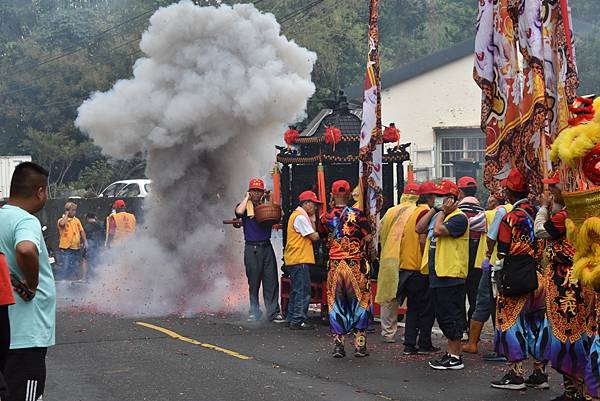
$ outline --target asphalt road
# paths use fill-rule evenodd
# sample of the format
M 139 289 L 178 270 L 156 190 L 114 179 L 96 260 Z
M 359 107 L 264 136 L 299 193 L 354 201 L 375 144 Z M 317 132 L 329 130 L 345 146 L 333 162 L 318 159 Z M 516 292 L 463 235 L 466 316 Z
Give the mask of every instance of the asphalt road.
M 283 326 L 269 323 L 248 324 L 239 316 L 204 315 L 193 318 L 178 317 L 130 319 L 83 312 L 61 311 L 57 317 L 57 343 L 48 353 L 48 376 L 45 400 L 77 401 L 172 400 L 393 400 L 550 400 L 561 392 L 561 376 L 551 372 L 551 389 L 514 392 L 492 389 L 488 382 L 503 375 L 504 364 L 483 362 L 480 356 L 466 356 L 464 371 L 432 371 L 427 364 L 428 357 L 402 355 L 402 343 L 383 344 L 376 332 L 369 336 L 370 357 L 358 359 L 351 355 L 341 360 L 331 358 L 331 340 L 325 325 L 312 332 L 291 331 Z M 140 325 L 138 321 L 157 326 L 153 328 Z M 484 348 L 490 348 L 489 340 L 484 342 Z

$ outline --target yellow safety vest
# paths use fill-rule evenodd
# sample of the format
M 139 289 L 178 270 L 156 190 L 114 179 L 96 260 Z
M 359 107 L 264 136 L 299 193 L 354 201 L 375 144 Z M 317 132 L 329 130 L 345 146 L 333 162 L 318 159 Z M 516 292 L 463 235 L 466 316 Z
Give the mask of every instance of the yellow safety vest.
M 475 266 L 480 268 L 482 263 L 485 258 L 486 253 L 487 249 L 487 234 L 483 234 L 480 240 L 477 252 L 477 258 L 476 256 Z M 512 209 L 512 204 L 507 204 L 498 207 L 493 210 L 489 210 L 485 211 L 486 221 L 487 222 L 486 233 L 488 232 L 499 208 L 505 208 L 508 214 Z M 493 250 L 492 255 L 490 258 L 490 264 L 494 264 L 497 259 L 497 244 Z
M 430 207 L 426 204 L 421 204 L 414 210 L 406 224 L 402 238 L 400 250 L 400 266 L 402 270 L 417 271 L 421 270 L 422 255 L 421 247 L 419 241 L 419 234 L 415 231 L 418 217 L 423 211 L 428 211 Z
M 112 217 L 115 223 L 115 232 L 110 244 L 121 242 L 125 238 L 126 238 L 135 233 L 137 224 L 135 216 L 133 214 L 126 212 L 120 212 L 109 215 L 107 218 L 107 222 L 106 226 L 107 232 L 107 241 L 108 241 L 110 226 L 109 222 Z
M 312 241 L 308 238 L 303 236 L 294 229 L 294 223 L 296 218 L 302 214 L 296 210 L 291 215 L 288 222 L 287 231 L 287 240 L 284 252 L 284 261 L 285 265 L 289 266 L 303 264 L 315 264 L 314 254 Z
M 455 238 L 450 236 L 437 238 L 436 245 L 435 263 L 436 275 L 441 278 L 460 278 L 465 279 L 468 274 L 469 240 L 469 225 L 461 237 Z M 428 265 L 430 241 L 428 236 L 425 250 L 422 261 L 421 273 L 428 274 Z M 446 222 L 451 218 L 459 214 L 465 214 L 461 211 L 457 209 L 449 215 L 445 217 L 444 222 Z

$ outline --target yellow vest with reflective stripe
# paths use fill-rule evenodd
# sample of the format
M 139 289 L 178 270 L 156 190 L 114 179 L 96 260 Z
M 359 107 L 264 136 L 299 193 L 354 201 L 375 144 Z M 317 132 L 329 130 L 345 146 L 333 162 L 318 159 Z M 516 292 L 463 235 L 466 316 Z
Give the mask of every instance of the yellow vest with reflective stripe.
M 436 275 L 440 278 L 460 278 L 465 279 L 468 274 L 469 246 L 469 227 L 467 223 L 467 228 L 462 236 L 455 238 L 450 236 L 437 238 L 436 243 L 435 265 Z M 428 275 L 428 265 L 430 241 L 428 237 L 422 261 L 422 267 L 421 272 Z M 456 210 L 445 217 L 444 222 L 446 222 L 451 218 L 459 214 L 465 214 L 457 208 Z
M 406 224 L 402 237 L 400 251 L 400 266 L 401 270 L 418 271 L 421 269 L 422 254 L 419 239 L 419 235 L 415 230 L 418 216 L 424 211 L 428 211 L 430 207 L 426 204 L 421 204 L 413 211 Z
M 294 229 L 294 222 L 297 217 L 301 215 L 299 211 L 294 211 L 289 218 L 287 229 L 287 240 L 284 252 L 284 262 L 287 266 L 303 264 L 314 264 L 315 262 L 313 247 L 312 241 L 308 238 L 303 236 Z

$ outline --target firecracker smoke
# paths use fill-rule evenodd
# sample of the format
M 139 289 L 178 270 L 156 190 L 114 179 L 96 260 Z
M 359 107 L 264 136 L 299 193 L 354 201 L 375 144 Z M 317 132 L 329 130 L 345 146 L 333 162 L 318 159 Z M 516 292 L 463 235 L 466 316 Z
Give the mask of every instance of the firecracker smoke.
M 307 100 L 315 90 L 310 75 L 317 55 L 282 37 L 279 25 L 272 14 L 263 14 L 252 5 L 198 7 L 188 0 L 157 10 L 151 18 L 148 30 L 143 35 L 139 46 L 146 56 L 138 59 L 133 68 L 133 78 L 118 81 L 111 90 L 94 94 L 80 106 L 76 125 L 87 134 L 110 156 L 124 158 L 139 152 L 147 154 L 147 176 L 152 179 L 152 195 L 146 199 L 144 222 L 135 238 L 106 255 L 98 278 L 80 301 L 101 311 L 127 315 L 162 315 L 176 312 L 219 311 L 240 303 L 245 307 L 247 300 L 241 244 L 233 228 L 223 226 L 220 220 L 232 217 L 234 205 L 242 198 L 249 178 L 267 172 L 274 160 L 274 144 L 280 142 L 287 123 L 296 121 L 304 115 Z

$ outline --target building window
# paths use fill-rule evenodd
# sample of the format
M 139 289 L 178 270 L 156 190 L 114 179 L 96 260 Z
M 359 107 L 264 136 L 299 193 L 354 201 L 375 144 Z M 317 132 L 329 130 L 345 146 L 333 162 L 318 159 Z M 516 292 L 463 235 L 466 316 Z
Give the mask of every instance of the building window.
M 435 129 L 437 141 L 437 171 L 439 176 L 447 178 L 451 178 L 455 177 L 452 161 L 457 161 L 466 159 L 480 162 L 482 167 L 485 159 L 485 137 L 479 128 L 465 128 L 461 129 L 457 128 L 443 128 Z

